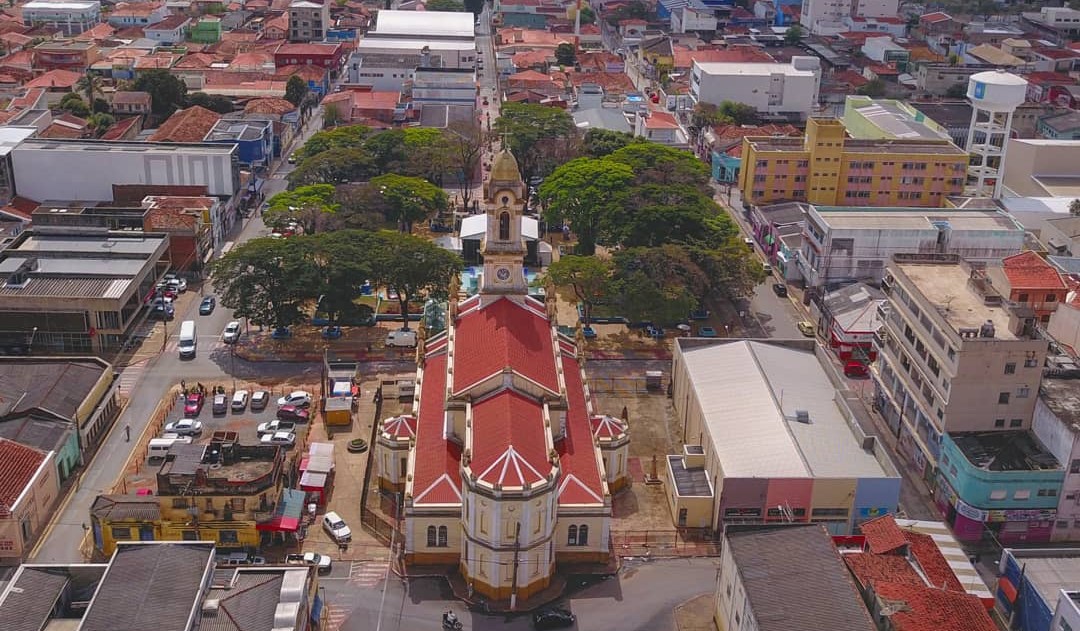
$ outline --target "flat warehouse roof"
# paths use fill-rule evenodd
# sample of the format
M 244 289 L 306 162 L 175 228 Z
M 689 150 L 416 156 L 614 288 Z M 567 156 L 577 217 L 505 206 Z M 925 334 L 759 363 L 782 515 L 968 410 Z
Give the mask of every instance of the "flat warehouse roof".
M 432 50 L 475 50 L 475 42 L 469 41 L 430 40 L 401 38 L 371 39 L 365 38 L 358 41 L 356 49 L 358 53 L 375 49 L 420 50 L 426 47 Z M 374 51 L 369 54 L 378 54 Z
M 145 235 L 140 237 L 124 238 L 102 237 L 83 237 L 52 235 L 31 235 L 26 240 L 6 252 L 10 255 L 31 252 L 50 252 L 72 254 L 70 258 L 83 259 L 88 253 L 112 257 L 119 255 L 140 255 L 149 256 L 155 253 L 165 240 L 165 236 L 155 236 Z
M 100 6 L 100 3 L 95 1 L 82 1 L 84 2 L 69 0 L 64 1 L 42 0 L 34 0 L 23 5 L 22 9 L 53 10 L 84 9 L 89 9 Z
M 425 35 L 471 37 L 475 36 L 474 14 L 467 12 L 411 11 L 391 10 L 383 10 L 378 12 L 374 32 L 378 34 L 398 33 L 421 37 Z
M 814 353 L 777 344 L 742 340 L 686 349 L 682 354 L 725 478 L 762 477 L 831 478 L 896 477 L 895 471 L 887 471 L 871 452 L 864 450 L 835 401 L 836 391 Z M 797 410 L 809 413 L 809 423 L 796 420 Z
M 69 151 L 104 152 L 163 153 L 201 154 L 214 153 L 225 155 L 235 152 L 234 146 L 210 143 L 181 143 L 88 141 L 30 138 L 22 142 L 14 151 L 29 150 L 46 151 L 50 150 Z
M 998 231 L 1005 230 L 1022 233 L 1022 228 L 1004 213 L 998 211 L 929 209 L 922 210 L 914 209 L 874 209 L 855 207 L 846 210 L 829 207 L 814 207 L 818 215 L 830 228 L 855 229 L 930 230 L 939 230 L 935 223 L 946 222 L 951 230 L 984 231 Z
M 695 62 L 695 65 L 699 67 L 704 73 L 716 75 L 743 75 L 768 76 L 774 74 L 784 74 L 790 76 L 799 76 L 812 77 L 816 75 L 813 71 L 796 69 L 791 64 L 781 63 L 767 63 L 705 62 Z

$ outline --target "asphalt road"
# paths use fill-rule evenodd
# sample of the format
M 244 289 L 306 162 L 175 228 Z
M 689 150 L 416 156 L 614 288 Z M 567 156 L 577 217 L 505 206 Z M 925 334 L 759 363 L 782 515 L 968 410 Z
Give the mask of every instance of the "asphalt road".
M 673 607 L 697 596 L 714 590 L 718 565 L 716 559 L 658 559 L 647 563 L 636 560 L 628 561 L 619 574 L 571 593 L 559 603 L 577 615 L 577 631 L 667 631 L 676 629 Z M 387 581 L 373 586 L 360 586 L 348 578 L 351 569 L 342 564 L 332 574 L 319 580 L 330 606 L 328 630 L 333 631 L 435 631 L 441 630 L 441 614 L 448 609 L 454 610 L 466 630 L 480 631 L 497 629 L 511 631 L 531 629 L 531 621 L 527 615 L 484 615 L 467 611 L 452 596 L 444 579 L 426 578 L 404 581 L 390 572 Z
M 248 363 L 232 355 L 219 339 L 224 327 L 233 318 L 231 311 L 219 305 L 210 316 L 198 316 L 198 300 L 189 300 L 185 311 L 178 311 L 174 320 L 164 325 L 168 334 L 164 348 L 143 349 L 136 355 L 147 358 L 126 368 L 124 378 L 135 380 L 129 403 L 93 459 L 79 476 L 76 484 L 36 547 L 30 560 L 37 563 L 70 563 L 84 560 L 80 550 L 89 522 L 89 509 L 97 495 L 109 492 L 127 463 L 132 445 L 145 430 L 161 398 L 168 389 L 183 379 L 190 383 L 223 384 L 232 380 L 281 379 L 305 380 L 318 379 L 319 367 L 313 364 L 273 363 Z M 185 320 L 196 320 L 199 349 L 195 359 L 181 360 L 175 350 L 180 323 Z M 269 233 L 257 214 L 245 222 L 240 230 L 229 237 L 236 244 Z M 283 164 L 263 186 L 267 198 L 285 189 L 288 165 Z M 316 111 L 305 130 L 305 138 L 321 125 L 321 114 Z M 188 290 L 210 296 L 214 291 L 211 283 L 207 282 L 199 289 Z M 125 440 L 125 427 L 130 427 L 132 442 Z

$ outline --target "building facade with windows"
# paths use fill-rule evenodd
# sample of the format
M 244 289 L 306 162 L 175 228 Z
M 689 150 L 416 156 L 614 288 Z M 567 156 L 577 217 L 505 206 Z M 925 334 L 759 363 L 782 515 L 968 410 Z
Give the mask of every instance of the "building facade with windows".
M 881 285 L 889 300 L 884 308 L 884 325 L 877 334 L 878 360 L 873 368 L 874 404 L 892 430 L 898 434 L 900 455 L 931 484 L 937 484 L 948 504 L 942 507 L 950 523 L 956 523 L 957 516 L 999 524 L 993 527 L 1026 534 L 1034 522 L 1045 522 L 1045 513 L 994 516 L 1025 523 L 1009 527 L 1007 519 L 994 522 L 987 510 L 1007 510 L 989 502 L 989 493 L 1008 480 L 1010 489 L 1020 483 L 1009 476 L 1028 474 L 1039 489 L 1052 487 L 1044 477 L 1060 475 L 1050 463 L 1056 461 L 1034 437 L 1020 438 L 1030 429 L 1049 343 L 1038 335 L 1031 311 L 1009 304 L 993 286 L 983 270 L 950 256 L 897 255 L 889 264 Z M 1007 432 L 1015 441 L 980 435 L 984 432 Z M 947 446 L 950 464 L 943 468 L 942 454 Z M 1002 442 L 1016 445 L 1012 450 L 1002 448 Z
M 311 0 L 295 0 L 289 4 L 289 42 L 320 42 L 326 40 L 326 31 L 331 26 L 329 8 L 329 2 L 315 2 Z
M 1032 423 L 1032 431 L 1063 466 L 1064 474 L 1056 508 L 1057 512 L 1051 534 L 1051 541 L 1080 541 L 1080 383 L 1075 374 L 1049 372 L 1042 381 Z
M 810 206 L 803 224 L 801 247 L 797 263 L 803 278 L 809 287 L 826 287 L 858 280 L 876 283 L 881 281 L 887 264 L 896 254 L 955 255 L 979 263 L 997 262 L 1023 249 L 1025 234 L 1023 227 L 1008 214 L 998 210 L 842 207 Z
M 21 5 L 21 13 L 24 25 L 31 27 L 45 26 L 60 29 L 64 35 L 69 37 L 80 34 L 96 26 L 101 20 L 101 3 L 97 0 L 66 0 L 62 1 L 48 0 L 34 0 Z
M 748 137 L 743 140 L 742 163 L 739 174 L 739 188 L 746 203 L 765 204 L 782 201 L 806 201 L 813 204 L 830 205 L 941 207 L 947 197 L 961 195 L 965 183 L 968 154 L 948 140 L 868 139 L 849 139 L 844 125 L 840 120 L 811 118 L 807 123 L 805 138 Z
M 60 493 L 53 452 L 44 452 L 0 437 L 0 565 L 18 564 L 28 555 L 37 539 L 48 525 Z

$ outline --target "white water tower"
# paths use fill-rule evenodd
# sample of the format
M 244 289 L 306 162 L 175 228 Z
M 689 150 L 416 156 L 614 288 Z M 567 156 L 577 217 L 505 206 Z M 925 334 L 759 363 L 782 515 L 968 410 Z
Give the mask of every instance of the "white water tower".
M 966 96 L 973 109 L 966 147 L 971 157 L 968 169 L 968 181 L 974 183 L 976 196 L 991 194 L 996 199 L 1000 194 L 1007 141 L 1010 135 L 1013 116 L 1016 108 L 1025 102 L 1028 82 L 1024 78 L 999 70 L 978 73 L 970 77 Z

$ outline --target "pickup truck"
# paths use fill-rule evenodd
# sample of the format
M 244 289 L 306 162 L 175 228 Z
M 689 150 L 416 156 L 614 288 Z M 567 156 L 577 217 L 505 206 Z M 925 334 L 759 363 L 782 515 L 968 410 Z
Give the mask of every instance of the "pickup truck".
M 320 573 L 325 573 L 330 571 L 332 566 L 332 560 L 327 556 L 312 552 L 300 554 L 288 554 L 285 560 L 287 565 L 312 565 L 317 567 Z
M 266 434 L 273 434 L 279 432 L 295 432 L 295 424 L 289 421 L 273 420 L 272 421 L 261 423 L 257 426 L 257 432 L 259 436 Z

